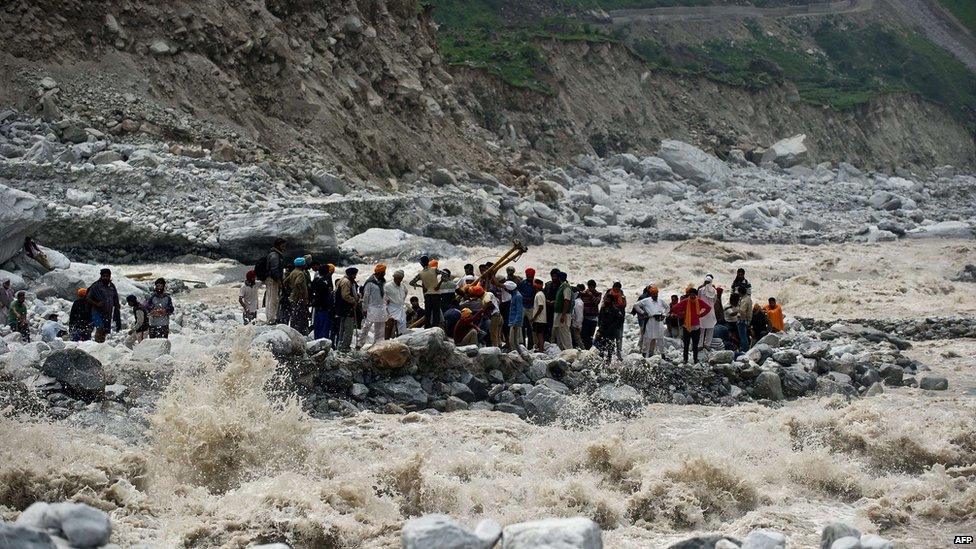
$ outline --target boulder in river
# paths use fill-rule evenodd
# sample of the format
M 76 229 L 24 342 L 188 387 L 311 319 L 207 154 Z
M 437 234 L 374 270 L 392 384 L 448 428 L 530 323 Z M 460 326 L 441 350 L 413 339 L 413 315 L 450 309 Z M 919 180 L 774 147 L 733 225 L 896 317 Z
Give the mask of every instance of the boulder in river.
M 601 529 L 592 520 L 582 517 L 572 518 L 549 519 L 513 524 L 505 527 L 503 531 L 502 549 L 533 549 L 543 547 L 555 549 L 602 549 L 603 545 Z
M 105 373 L 101 362 L 87 353 L 78 349 L 68 349 L 55 352 L 48 356 L 41 368 L 42 373 L 55 379 L 62 383 L 66 390 L 86 400 L 92 400 L 100 398 L 104 393 L 106 382 Z
M 431 548 L 448 549 L 490 549 L 495 546 L 501 534 L 501 528 L 497 522 L 489 520 L 482 521 L 474 531 L 468 530 L 446 515 L 433 514 L 412 519 L 405 524 L 401 535 L 402 547 L 406 549 L 427 549 Z

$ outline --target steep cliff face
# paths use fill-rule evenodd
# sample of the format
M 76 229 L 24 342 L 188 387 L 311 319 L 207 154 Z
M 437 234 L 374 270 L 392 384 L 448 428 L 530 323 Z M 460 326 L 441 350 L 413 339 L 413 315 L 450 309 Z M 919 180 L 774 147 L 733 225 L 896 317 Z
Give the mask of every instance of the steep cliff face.
M 867 167 L 890 170 L 903 167 L 928 167 L 942 165 L 972 166 L 976 160 L 976 148 L 971 134 L 944 109 L 909 94 L 884 95 L 861 107 L 843 111 L 819 107 L 803 102 L 790 85 L 755 91 L 720 84 L 701 78 L 676 76 L 648 71 L 641 61 L 619 45 L 578 42 L 540 42 L 553 73 L 551 79 L 558 94 L 552 97 L 510 88 L 477 72 L 467 72 L 458 78 L 461 89 L 471 90 L 464 104 L 483 118 L 488 126 L 500 132 L 513 132 L 539 150 L 562 155 L 591 149 L 653 151 L 661 138 L 675 138 L 697 143 L 723 154 L 731 148 L 749 149 L 770 144 L 784 137 L 805 132 L 813 161 L 846 161 Z
M 848 161 L 875 168 L 976 164 L 973 137 L 941 108 L 908 95 L 886 96 L 864 107 L 842 112 L 804 104 L 788 86 L 753 92 L 700 79 L 649 72 L 643 62 L 619 44 L 552 41 L 538 43 L 549 65 L 551 95 L 514 88 L 473 69 L 445 66 L 436 50 L 435 25 L 414 0 L 304 1 L 179 1 L 153 3 L 122 0 L 18 0 L 0 7 L 0 110 L 11 105 L 52 118 L 77 118 L 122 140 L 152 138 L 213 149 L 215 139 L 230 139 L 237 160 L 258 162 L 269 159 L 296 174 L 322 167 L 354 180 L 378 182 L 422 171 L 422 166 L 454 166 L 500 173 L 506 165 L 527 159 L 559 163 L 580 152 L 653 151 L 660 138 L 671 137 L 693 142 L 722 153 L 733 147 L 763 146 L 796 133 L 807 133 L 813 160 Z M 506 145 L 523 153 L 518 158 Z
M 432 47 L 432 24 L 414 0 L 306 1 L 179 1 L 165 2 L 21 0 L 0 8 L 0 49 L 4 75 L 22 75 L 0 89 L 0 102 L 33 106 L 38 78 L 51 75 L 60 86 L 54 98 L 63 112 L 75 114 L 117 132 L 148 132 L 172 139 L 201 140 L 232 133 L 243 139 L 289 157 L 325 159 L 360 176 L 396 176 L 424 161 L 440 160 L 446 150 L 460 163 L 475 163 L 483 153 L 464 132 L 462 118 L 451 93 L 452 76 L 445 71 Z

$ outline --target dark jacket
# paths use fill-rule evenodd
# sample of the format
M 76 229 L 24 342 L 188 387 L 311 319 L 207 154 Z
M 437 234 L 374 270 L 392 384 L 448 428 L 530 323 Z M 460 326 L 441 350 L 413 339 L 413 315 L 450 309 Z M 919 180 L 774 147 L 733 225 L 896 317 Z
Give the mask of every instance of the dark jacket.
M 79 298 L 74 301 L 70 310 L 68 323 L 69 329 L 74 330 L 83 331 L 92 329 L 91 312 L 91 305 L 86 298 Z
M 121 324 L 121 307 L 117 289 L 113 282 L 104 285 L 100 279 L 89 287 L 87 297 L 93 311 L 97 311 L 104 317 L 111 317 L 117 324 Z
M 332 284 L 329 278 L 316 277 L 312 280 L 310 288 L 311 294 L 311 305 L 318 312 L 328 311 L 332 310 L 334 303 L 334 294 Z
M 272 249 L 267 256 L 267 261 L 268 277 L 280 283 L 283 281 L 284 275 L 284 259 L 282 253 L 275 249 Z

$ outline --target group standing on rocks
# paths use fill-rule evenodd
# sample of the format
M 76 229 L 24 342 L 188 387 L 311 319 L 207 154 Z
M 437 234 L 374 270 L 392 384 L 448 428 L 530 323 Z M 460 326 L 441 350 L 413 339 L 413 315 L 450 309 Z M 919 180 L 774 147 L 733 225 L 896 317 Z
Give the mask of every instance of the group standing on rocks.
M 594 279 L 572 285 L 566 273 L 554 267 L 547 282 L 537 277 L 535 268 L 526 268 L 522 277 L 511 264 L 506 266 L 504 275 L 489 262 L 480 265 L 466 264 L 458 277 L 429 256 L 419 257 L 421 270 L 407 283 L 404 271 L 398 270 L 387 280 L 387 266 L 379 262 L 365 282 L 359 283 L 359 269 L 349 266 L 337 280 L 335 264 L 316 262 L 310 254 L 286 260 L 287 241 L 278 238 L 269 252 L 247 273 L 238 297 L 245 325 L 256 320 L 260 303 L 265 305 L 267 324 L 287 324 L 304 335 L 332 339 L 340 352 L 363 348 L 370 339 L 375 343 L 405 334 L 409 327 L 440 327 L 458 346 L 489 346 L 516 351 L 520 345 L 543 352 L 548 342 L 562 349 L 597 349 L 606 360 L 622 359 L 625 320 L 628 313 L 637 317 L 640 353 L 649 357 L 681 342 L 683 362 L 699 362 L 700 350 L 728 350 L 744 353 L 767 333 L 785 331 L 783 308 L 772 296 L 764 307 L 752 301 L 752 287 L 741 267 L 732 282 L 728 306 L 723 304 L 724 288 L 715 285 L 713 275 L 707 275 L 701 285 L 690 284 L 666 303 L 653 283 L 644 288 L 630 309 L 621 281 L 614 281 L 608 289 L 601 291 Z M 424 301 L 417 296 L 408 296 L 408 288 L 418 289 Z M 263 301 L 259 299 L 259 282 L 265 286 Z

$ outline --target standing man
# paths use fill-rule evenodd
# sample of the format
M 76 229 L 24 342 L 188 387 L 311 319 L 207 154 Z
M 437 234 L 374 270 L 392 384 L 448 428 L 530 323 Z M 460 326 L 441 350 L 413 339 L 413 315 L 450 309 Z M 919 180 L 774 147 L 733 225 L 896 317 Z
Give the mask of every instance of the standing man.
M 422 269 L 413 279 L 410 284 L 411 287 L 418 287 L 422 289 L 424 296 L 425 322 L 425 327 L 430 328 L 441 324 L 441 310 L 439 302 L 440 281 L 437 269 L 430 265 L 431 261 L 427 256 L 421 256 L 420 261 Z
M 266 288 L 264 300 L 265 304 L 267 321 L 268 325 L 273 325 L 277 323 L 281 292 L 284 276 L 284 254 L 286 247 L 286 241 L 281 238 L 276 239 L 272 248 L 266 257 L 266 277 L 262 280 Z
M 709 348 L 714 330 L 717 323 L 716 302 L 718 295 L 717 291 L 713 283 L 713 276 L 709 274 L 705 277 L 704 282 L 698 289 L 699 299 L 709 306 L 709 311 L 705 316 L 701 318 L 700 327 L 700 336 L 699 347 L 705 349 Z
M 456 297 L 456 291 L 458 287 L 458 280 L 454 279 L 449 269 L 442 269 L 440 272 L 439 301 L 439 305 L 442 313 L 452 308 Z
M 518 284 L 513 280 L 506 280 L 503 287 L 511 294 L 511 298 L 509 302 L 508 321 L 509 329 L 508 350 L 517 350 L 519 345 L 524 342 L 522 331 L 525 318 L 523 297 L 520 291 L 518 291 Z
M 168 339 L 170 324 L 170 318 L 175 310 L 171 296 L 165 290 L 166 286 L 166 282 L 164 278 L 158 278 L 154 284 L 154 292 L 149 298 L 146 304 L 149 318 L 149 329 L 148 334 L 150 339 L 159 338 Z
M 659 291 L 657 287 L 649 286 L 649 297 L 642 299 L 636 304 L 636 308 L 644 313 L 648 319 L 641 342 L 641 350 L 645 357 L 653 356 L 658 344 L 661 344 L 662 358 L 664 354 L 663 344 L 666 331 L 665 320 L 670 307 L 659 298 Z
M 679 302 L 679 296 L 673 293 L 670 297 L 669 313 L 666 318 L 666 325 L 668 333 L 668 337 L 675 338 L 680 338 L 680 327 L 681 323 L 680 320 L 675 312 L 675 307 Z
M 26 294 L 23 290 L 16 293 L 16 297 L 9 307 L 8 320 L 9 325 L 12 331 L 20 333 L 24 343 L 30 342 L 28 313 L 26 303 Z
M 407 287 L 403 282 L 405 274 L 402 270 L 396 270 L 393 276 L 393 280 L 385 285 L 385 298 L 388 314 L 394 328 L 386 334 L 388 339 L 407 334 L 406 300 L 407 294 Z
M 740 284 L 738 287 L 739 301 L 739 317 L 737 321 L 737 328 L 740 344 L 740 351 L 744 353 L 748 351 L 750 347 L 749 329 L 753 316 L 753 304 L 749 293 L 749 286 Z
M 365 282 L 362 289 L 362 301 L 365 317 L 363 325 L 358 337 L 357 348 L 363 348 L 368 333 L 372 330 L 374 343 L 381 341 L 385 338 L 386 322 L 389 318 L 385 300 L 385 281 L 386 265 L 381 263 L 374 266 L 374 272 Z
M 559 271 L 558 276 L 559 283 L 554 298 L 553 335 L 553 341 L 563 350 L 573 348 L 572 341 L 571 322 L 574 302 L 572 288 L 567 280 L 567 274 Z
M 307 268 L 307 261 L 305 257 L 299 257 L 294 260 L 294 269 L 287 275 L 282 283 L 282 289 L 287 293 L 289 300 L 288 318 L 290 326 L 303 335 L 307 335 L 309 331 L 309 315 L 310 303 L 309 280 L 306 274 Z
M 11 283 L 9 279 L 4 279 L 0 287 L 0 318 L 6 318 L 9 313 L 9 308 L 14 299 L 14 293 L 11 287 Z
M 547 309 L 547 303 L 544 291 L 544 284 L 539 280 L 534 280 L 533 285 L 534 294 L 533 301 L 533 306 L 530 320 L 537 351 L 541 352 L 545 352 L 545 340 Z
M 316 278 L 310 284 L 311 302 L 313 310 L 313 331 L 315 340 L 329 337 L 334 303 L 334 294 L 332 284 L 332 276 L 335 268 L 333 264 L 319 265 Z
M 583 318 L 581 332 L 581 337 L 583 349 L 589 350 L 593 345 L 593 338 L 599 323 L 599 309 L 602 297 L 597 288 L 596 280 L 587 280 L 586 289 L 581 293 L 580 298 L 583 303 Z
M 571 321 L 571 331 L 573 342 L 573 347 L 579 349 L 583 348 L 582 343 L 583 311 L 584 304 L 581 297 L 586 288 L 583 284 L 579 284 L 574 288 L 573 300 L 573 307 Z
M 626 298 L 622 289 L 622 282 L 614 281 L 613 285 L 604 295 L 600 310 L 599 335 L 601 354 L 605 354 L 608 363 L 612 360 L 615 347 L 618 360 L 622 360 L 622 337 L 626 314 Z
M 544 285 L 544 291 L 546 299 L 547 314 L 546 323 L 546 328 L 545 337 L 547 342 L 554 342 L 553 337 L 553 333 L 555 312 L 555 302 L 558 291 L 561 284 L 560 272 L 558 268 L 553 268 L 550 272 L 551 280 Z
M 533 325 L 531 317 L 533 313 L 535 291 L 534 287 L 536 271 L 532 268 L 525 269 L 525 278 L 518 284 L 517 291 L 523 296 L 523 306 L 525 313 L 525 318 L 523 324 L 523 335 L 525 339 L 524 343 L 530 349 L 533 345 Z
M 357 315 L 357 310 L 359 303 L 359 288 L 355 280 L 358 273 L 358 269 L 351 267 L 346 269 L 345 276 L 336 283 L 336 315 L 339 320 L 338 351 L 349 351 L 351 347 L 353 334 L 356 330 L 358 322 Z
M 258 302 L 258 291 L 256 281 L 256 274 L 254 270 L 250 270 L 246 273 L 244 282 L 239 292 L 238 301 L 243 311 L 243 321 L 245 325 L 249 324 L 255 320 L 257 316 Z
M 114 319 L 116 331 L 121 331 L 121 307 L 118 292 L 115 285 L 111 280 L 111 270 L 103 267 L 100 271 L 100 278 L 88 288 L 87 298 L 92 307 L 92 321 L 95 328 L 94 342 L 103 343 L 111 330 L 111 324 Z
M 745 268 L 737 268 L 736 275 L 731 285 L 732 293 L 740 293 L 739 290 L 744 288 L 747 292 L 751 292 L 751 285 L 745 277 Z
M 70 341 L 90 341 L 92 331 L 91 306 L 87 299 L 87 288 L 81 288 L 77 290 L 77 299 L 74 301 L 70 310 L 68 322 Z

